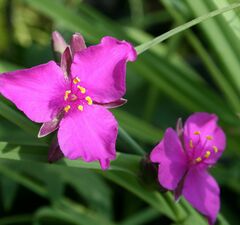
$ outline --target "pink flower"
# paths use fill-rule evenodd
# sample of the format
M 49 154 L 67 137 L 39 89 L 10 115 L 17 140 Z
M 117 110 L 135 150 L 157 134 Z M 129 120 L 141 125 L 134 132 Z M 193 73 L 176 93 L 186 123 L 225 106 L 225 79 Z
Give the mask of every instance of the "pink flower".
M 226 144 L 226 140 L 224 132 L 217 124 L 218 117 L 214 114 L 202 113 L 195 113 L 188 118 L 183 129 L 178 127 L 178 132 L 169 127 L 166 131 L 164 137 L 160 143 L 152 150 L 150 157 L 151 161 L 155 163 L 159 163 L 158 176 L 159 183 L 165 188 L 174 191 L 176 199 L 181 194 L 198 210 L 207 217 L 210 224 L 214 224 L 215 221 L 220 208 L 220 192 L 218 184 L 213 177 L 208 174 L 207 169 L 216 163 L 223 152 Z
M 120 41 L 111 37 L 103 37 L 100 44 L 86 48 L 84 41 L 81 36 L 77 34 L 72 37 L 71 46 L 59 46 L 59 52 L 63 54 L 61 60 L 61 68 L 53 61 L 32 68 L 0 74 L 0 93 L 12 102 L 30 118 L 33 122 L 43 123 L 39 133 L 39 137 L 44 136 L 59 128 L 57 136 L 61 150 L 66 157 L 70 159 L 82 158 L 84 161 L 89 162 L 96 160 L 100 162 L 102 169 L 108 168 L 111 160 L 115 159 L 116 155 L 115 144 L 117 136 L 117 122 L 113 116 L 106 108 L 122 104 L 121 98 L 125 94 L 126 88 L 125 84 L 126 66 L 126 61 L 134 61 L 136 58 L 136 51 L 127 41 Z M 60 40 L 58 35 L 57 40 L 64 45 L 64 40 Z M 57 43 L 55 39 L 55 48 Z

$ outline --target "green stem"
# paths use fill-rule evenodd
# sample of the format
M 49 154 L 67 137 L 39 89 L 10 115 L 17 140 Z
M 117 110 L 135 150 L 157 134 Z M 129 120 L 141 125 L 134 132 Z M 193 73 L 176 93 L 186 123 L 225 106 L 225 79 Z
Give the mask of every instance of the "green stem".
M 186 212 L 177 204 L 176 203 L 173 198 L 173 194 L 172 196 L 170 192 L 168 192 L 162 196 L 164 196 L 164 198 L 175 214 L 176 220 L 179 223 L 177 224 L 181 224 L 186 218 Z
M 121 139 L 122 137 L 122 141 L 123 140 L 130 145 L 135 152 L 136 153 L 140 155 L 144 155 L 145 153 L 145 152 L 139 144 L 127 133 L 124 129 L 119 126 L 119 135 Z
M 136 50 L 138 55 L 144 52 L 150 48 L 156 45 L 173 36 L 188 29 L 189 28 L 194 26 L 204 21 L 221 14 L 236 8 L 240 7 L 240 3 L 233 3 L 228 6 L 221 9 L 215 10 L 211 12 L 194 19 L 188 22 L 169 31 L 159 36 L 148 42 L 142 44 L 136 47 Z

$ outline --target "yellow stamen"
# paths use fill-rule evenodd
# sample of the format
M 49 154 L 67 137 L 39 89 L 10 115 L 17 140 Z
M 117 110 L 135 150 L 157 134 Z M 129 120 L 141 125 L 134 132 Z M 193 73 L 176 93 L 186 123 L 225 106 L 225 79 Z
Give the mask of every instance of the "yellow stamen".
M 64 110 L 66 113 L 70 110 L 71 106 L 69 105 L 67 105 L 64 109 Z
M 207 138 L 205 139 L 209 140 L 213 140 L 213 137 L 209 135 L 205 137 Z
M 88 96 L 85 98 L 88 103 L 88 105 L 92 105 L 93 102 L 90 96 Z
M 66 101 L 68 99 L 69 95 L 71 92 L 71 90 L 67 90 L 66 92 L 65 90 L 64 100 Z
M 83 105 L 79 105 L 78 108 L 78 110 L 83 111 Z
M 76 77 L 73 79 L 73 83 L 76 84 L 80 82 L 80 79 L 77 77 Z
M 208 157 L 212 154 L 211 153 L 210 151 L 206 151 L 205 155 L 203 156 L 206 158 L 210 158 Z
M 213 146 L 213 149 L 215 153 L 218 153 L 218 148 L 215 146 Z
M 190 148 L 193 149 L 194 148 L 193 143 L 192 139 L 191 141 L 190 139 L 189 144 Z
M 85 88 L 80 86 L 79 84 L 77 87 L 80 91 L 82 94 L 86 93 L 86 89 Z
M 201 159 L 203 158 L 199 157 L 194 160 L 197 162 L 201 162 L 203 160 Z
M 196 135 L 200 135 L 202 133 L 199 131 L 195 131 L 194 134 Z

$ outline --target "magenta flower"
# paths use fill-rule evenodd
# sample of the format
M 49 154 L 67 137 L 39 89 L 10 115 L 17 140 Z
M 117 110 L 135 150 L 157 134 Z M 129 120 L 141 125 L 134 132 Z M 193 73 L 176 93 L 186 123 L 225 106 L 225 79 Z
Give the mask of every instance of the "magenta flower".
M 71 46 L 60 46 L 59 50 L 60 54 L 65 49 L 61 61 L 61 68 L 53 61 L 32 68 L 0 74 L 0 93 L 12 102 L 30 118 L 33 122 L 43 123 L 39 133 L 39 137 L 44 136 L 59 128 L 57 136 L 61 151 L 67 158 L 72 159 L 82 158 L 84 161 L 89 162 L 99 160 L 102 169 L 108 168 L 111 160 L 115 159 L 116 155 L 115 144 L 117 136 L 117 122 L 113 116 L 106 108 L 123 104 L 121 98 L 125 94 L 126 88 L 125 84 L 126 66 L 126 61 L 134 61 L 136 58 L 136 51 L 127 41 L 120 41 L 111 37 L 103 37 L 100 44 L 86 48 L 84 41 L 80 35 L 73 36 Z M 59 37 L 55 37 L 64 45 L 64 40 L 60 40 Z M 71 55 L 74 55 L 72 63 Z
M 167 128 L 163 140 L 152 150 L 150 157 L 151 161 L 155 163 L 159 163 L 158 176 L 159 183 L 166 189 L 174 191 L 176 199 L 177 199 L 181 193 L 193 206 L 208 218 L 209 224 L 214 224 L 215 221 L 220 208 L 219 186 L 213 177 L 208 174 L 207 169 L 216 163 L 224 150 L 226 144 L 226 140 L 224 132 L 217 124 L 218 117 L 214 114 L 202 113 L 195 113 L 188 118 L 183 129 L 178 127 L 177 132 L 171 128 Z

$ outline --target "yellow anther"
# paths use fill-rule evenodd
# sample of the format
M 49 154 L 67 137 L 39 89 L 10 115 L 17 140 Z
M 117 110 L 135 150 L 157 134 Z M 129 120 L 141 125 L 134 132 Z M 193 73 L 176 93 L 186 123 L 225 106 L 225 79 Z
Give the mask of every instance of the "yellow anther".
M 79 89 L 82 94 L 86 93 L 86 89 L 83 87 L 79 85 L 76 87 Z
M 213 146 L 213 149 L 215 153 L 218 153 L 218 148 L 215 146 Z
M 73 83 L 76 84 L 80 82 L 80 79 L 77 77 L 76 77 L 73 79 Z
M 202 133 L 199 131 L 195 131 L 194 134 L 196 135 L 200 135 Z
M 203 156 L 206 158 L 210 158 L 208 157 L 212 154 L 211 153 L 210 151 L 206 151 L 205 155 Z
M 65 90 L 64 100 L 66 101 L 68 99 L 69 95 L 71 92 L 71 90 L 67 90 L 66 92 Z
M 78 108 L 78 110 L 83 111 L 83 105 L 79 105 Z
M 92 105 L 93 102 L 90 96 L 88 96 L 85 98 L 88 103 L 88 105 Z
M 213 137 L 209 135 L 205 137 L 207 138 L 205 139 L 209 140 L 213 140 Z
M 193 143 L 192 139 L 191 141 L 190 139 L 189 144 L 190 148 L 193 149 L 194 148 Z
M 199 157 L 194 160 L 197 162 L 201 162 L 203 160 L 201 159 L 203 158 Z
M 71 106 L 69 105 L 67 105 L 64 109 L 64 110 L 66 113 L 70 110 Z

